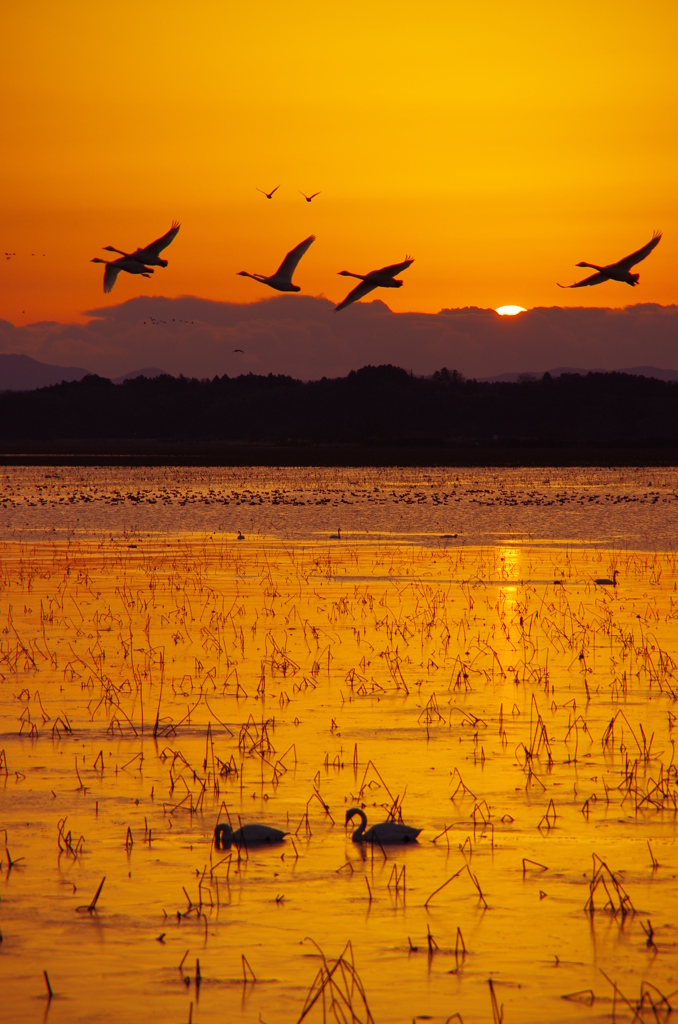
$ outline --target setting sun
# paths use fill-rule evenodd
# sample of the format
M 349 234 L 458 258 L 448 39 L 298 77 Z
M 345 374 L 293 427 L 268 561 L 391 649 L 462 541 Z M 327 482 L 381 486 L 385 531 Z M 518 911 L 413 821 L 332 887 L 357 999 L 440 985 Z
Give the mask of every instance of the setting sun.
M 495 312 L 501 316 L 513 316 L 526 311 L 525 307 L 517 305 L 504 305 L 495 309 Z

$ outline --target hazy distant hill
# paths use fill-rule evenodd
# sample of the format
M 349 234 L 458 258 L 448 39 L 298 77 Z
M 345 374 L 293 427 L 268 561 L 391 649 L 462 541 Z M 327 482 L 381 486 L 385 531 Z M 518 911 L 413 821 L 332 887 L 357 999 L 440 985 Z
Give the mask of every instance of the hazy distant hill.
M 327 299 L 299 295 L 281 296 L 242 305 L 194 298 L 139 297 L 117 305 L 88 311 L 88 323 L 13 325 L 0 319 L 0 353 L 22 352 L 46 363 L 89 367 L 93 373 L 116 379 L 135 367 L 162 367 L 175 376 L 198 377 L 282 374 L 305 380 L 342 376 L 365 365 L 395 364 L 420 375 L 431 374 L 442 366 L 454 366 L 467 377 L 487 378 L 564 366 L 621 371 L 629 367 L 675 368 L 678 362 L 678 306 L 639 304 L 620 309 L 598 308 L 534 308 L 515 317 L 502 317 L 488 309 L 467 308 L 430 313 L 394 313 L 379 299 L 354 305 L 337 314 Z
M 558 377 L 564 374 L 572 374 L 585 375 L 591 372 L 596 373 L 608 373 L 604 368 L 558 367 L 545 370 L 527 370 L 520 372 L 508 373 L 482 378 L 486 382 L 516 382 L 526 377 L 540 377 L 547 372 L 552 377 Z M 666 369 L 650 366 L 639 366 L 635 367 L 622 368 L 617 372 L 634 376 L 640 376 L 669 381 L 678 381 L 678 370 Z
M 58 366 L 40 362 L 28 356 L 20 354 L 0 354 L 0 391 L 17 391 L 30 390 L 68 381 L 81 380 L 89 371 L 82 368 L 70 366 Z

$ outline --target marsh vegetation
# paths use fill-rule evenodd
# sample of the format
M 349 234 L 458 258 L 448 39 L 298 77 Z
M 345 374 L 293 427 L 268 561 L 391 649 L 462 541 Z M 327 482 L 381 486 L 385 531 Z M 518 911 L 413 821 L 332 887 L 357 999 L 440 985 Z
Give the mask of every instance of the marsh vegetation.
M 61 530 L 4 537 L 0 551 L 0 1018 L 9 1020 L 96 1021 L 398 1021 L 665 1021 L 678 998 L 677 765 L 674 748 L 678 710 L 678 554 L 609 544 L 497 540 L 481 546 L 454 539 L 454 509 L 449 510 L 450 537 L 356 536 L 341 530 L 341 541 L 207 530 Z M 424 831 L 407 847 L 353 842 L 345 811 L 357 806 L 373 821 L 407 822 Z M 279 847 L 216 849 L 212 836 L 219 821 L 236 829 L 255 821 L 290 833 Z M 26 476 L 14 491 L 16 507 L 28 488 Z

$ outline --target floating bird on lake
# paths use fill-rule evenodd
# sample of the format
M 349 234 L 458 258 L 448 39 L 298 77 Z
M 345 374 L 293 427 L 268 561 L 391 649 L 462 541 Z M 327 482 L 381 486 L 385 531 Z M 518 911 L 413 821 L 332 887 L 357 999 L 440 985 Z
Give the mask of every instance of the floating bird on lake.
M 594 269 L 598 272 L 569 286 L 557 285 L 562 288 L 576 288 L 596 285 L 611 280 L 627 284 L 633 287 L 637 285 L 640 275 L 636 273 L 630 273 L 631 268 L 646 258 L 659 243 L 662 237 L 662 232 L 655 231 L 651 240 L 644 246 L 635 252 L 613 264 L 602 266 L 595 265 L 584 261 L 580 262 L 575 266 Z
M 337 527 L 337 532 L 336 534 L 332 534 L 330 535 L 330 539 L 337 540 L 341 540 L 341 534 L 340 527 Z
M 268 845 L 276 845 L 282 843 L 288 833 L 266 825 L 258 824 L 247 824 L 234 831 L 228 824 L 221 823 L 216 826 L 214 834 L 214 841 L 216 849 L 228 849 L 234 844 L 239 848 L 250 848 Z
M 276 273 L 268 277 L 257 273 L 252 274 L 245 271 L 238 272 L 238 276 L 249 277 L 267 285 L 278 291 L 285 292 L 297 292 L 301 290 L 299 286 L 292 284 L 292 277 L 301 258 L 315 240 L 315 235 L 311 235 L 287 253 Z
M 103 281 L 103 289 L 105 293 L 110 293 L 117 279 L 119 273 L 123 271 L 127 273 L 149 277 L 154 273 L 153 269 L 144 265 L 137 260 L 127 256 L 122 256 L 114 261 L 109 261 L 99 258 L 93 258 L 90 262 L 104 264 L 106 268 Z
M 346 811 L 345 825 L 355 816 L 359 816 L 361 821 L 360 827 L 355 830 L 352 835 L 352 841 L 356 843 L 370 842 L 385 845 L 407 844 L 415 842 L 422 829 L 415 828 L 392 821 L 387 821 L 371 826 L 366 832 L 367 820 L 366 815 L 362 809 L 355 807 Z
M 341 303 L 335 307 L 335 312 L 343 309 L 366 295 L 378 287 L 393 288 L 402 288 L 403 281 L 396 279 L 396 275 L 407 269 L 414 262 L 413 258 L 407 257 L 404 262 L 395 265 L 387 266 L 364 275 L 360 275 L 347 271 L 338 272 L 340 276 L 355 277 L 362 282 L 352 290 Z
M 305 193 L 300 190 L 299 191 L 300 193 L 309 204 L 317 195 L 322 194 L 318 191 L 310 195 L 306 195 Z
M 263 194 L 267 199 L 271 200 L 276 191 L 280 188 L 280 184 L 273 189 L 269 192 L 264 191 L 257 187 L 256 186 L 256 190 Z
M 613 574 L 612 579 L 606 578 L 598 578 L 594 580 L 594 584 L 601 586 L 609 586 L 616 587 L 616 579 L 619 574 L 619 570 L 614 570 Z
M 107 246 L 103 248 L 107 251 L 116 252 L 129 259 L 135 260 L 140 263 L 151 266 L 167 267 L 168 261 L 160 257 L 160 253 L 174 240 L 180 229 L 180 223 L 175 221 L 168 232 L 148 245 L 142 248 L 137 248 L 133 253 L 127 253 L 112 246 Z

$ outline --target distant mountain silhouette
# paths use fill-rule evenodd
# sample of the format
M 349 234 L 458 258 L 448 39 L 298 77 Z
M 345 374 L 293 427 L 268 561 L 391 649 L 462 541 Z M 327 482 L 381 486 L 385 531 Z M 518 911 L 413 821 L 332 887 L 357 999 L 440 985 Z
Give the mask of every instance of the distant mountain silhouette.
M 40 362 L 26 355 L 11 353 L 0 355 L 0 391 L 17 391 L 30 390 L 47 386 L 65 381 L 81 380 L 89 371 L 80 367 L 66 366 L 58 366 Z
M 396 364 L 420 375 L 432 374 L 441 366 L 454 366 L 467 377 L 484 378 L 523 372 L 540 372 L 549 367 L 603 368 L 608 371 L 631 367 L 674 367 L 678 358 L 678 307 L 641 304 L 622 309 L 539 307 L 513 317 L 501 317 L 492 310 L 473 308 L 442 310 L 439 314 L 392 313 L 382 300 L 356 303 L 335 316 L 332 303 L 324 299 L 298 295 L 277 297 L 248 304 L 223 303 L 196 298 L 139 297 L 119 305 L 90 310 L 89 324 L 36 324 L 21 328 L 0 320 L 0 354 L 21 352 L 45 363 L 87 367 L 105 377 L 118 378 L 134 366 L 163 367 L 171 374 L 198 377 L 281 374 L 307 380 L 342 376 L 364 365 Z
M 558 377 L 564 374 L 572 374 L 585 375 L 590 372 L 599 373 L 606 373 L 605 368 L 595 368 L 589 369 L 570 367 L 558 367 L 538 371 L 532 370 L 515 373 L 508 373 L 482 378 L 485 382 L 516 382 L 528 377 L 540 378 L 546 372 L 552 377 Z M 623 368 L 616 372 L 637 376 L 641 376 L 663 380 L 678 381 L 678 370 L 666 369 L 650 366 L 638 366 L 636 367 Z

